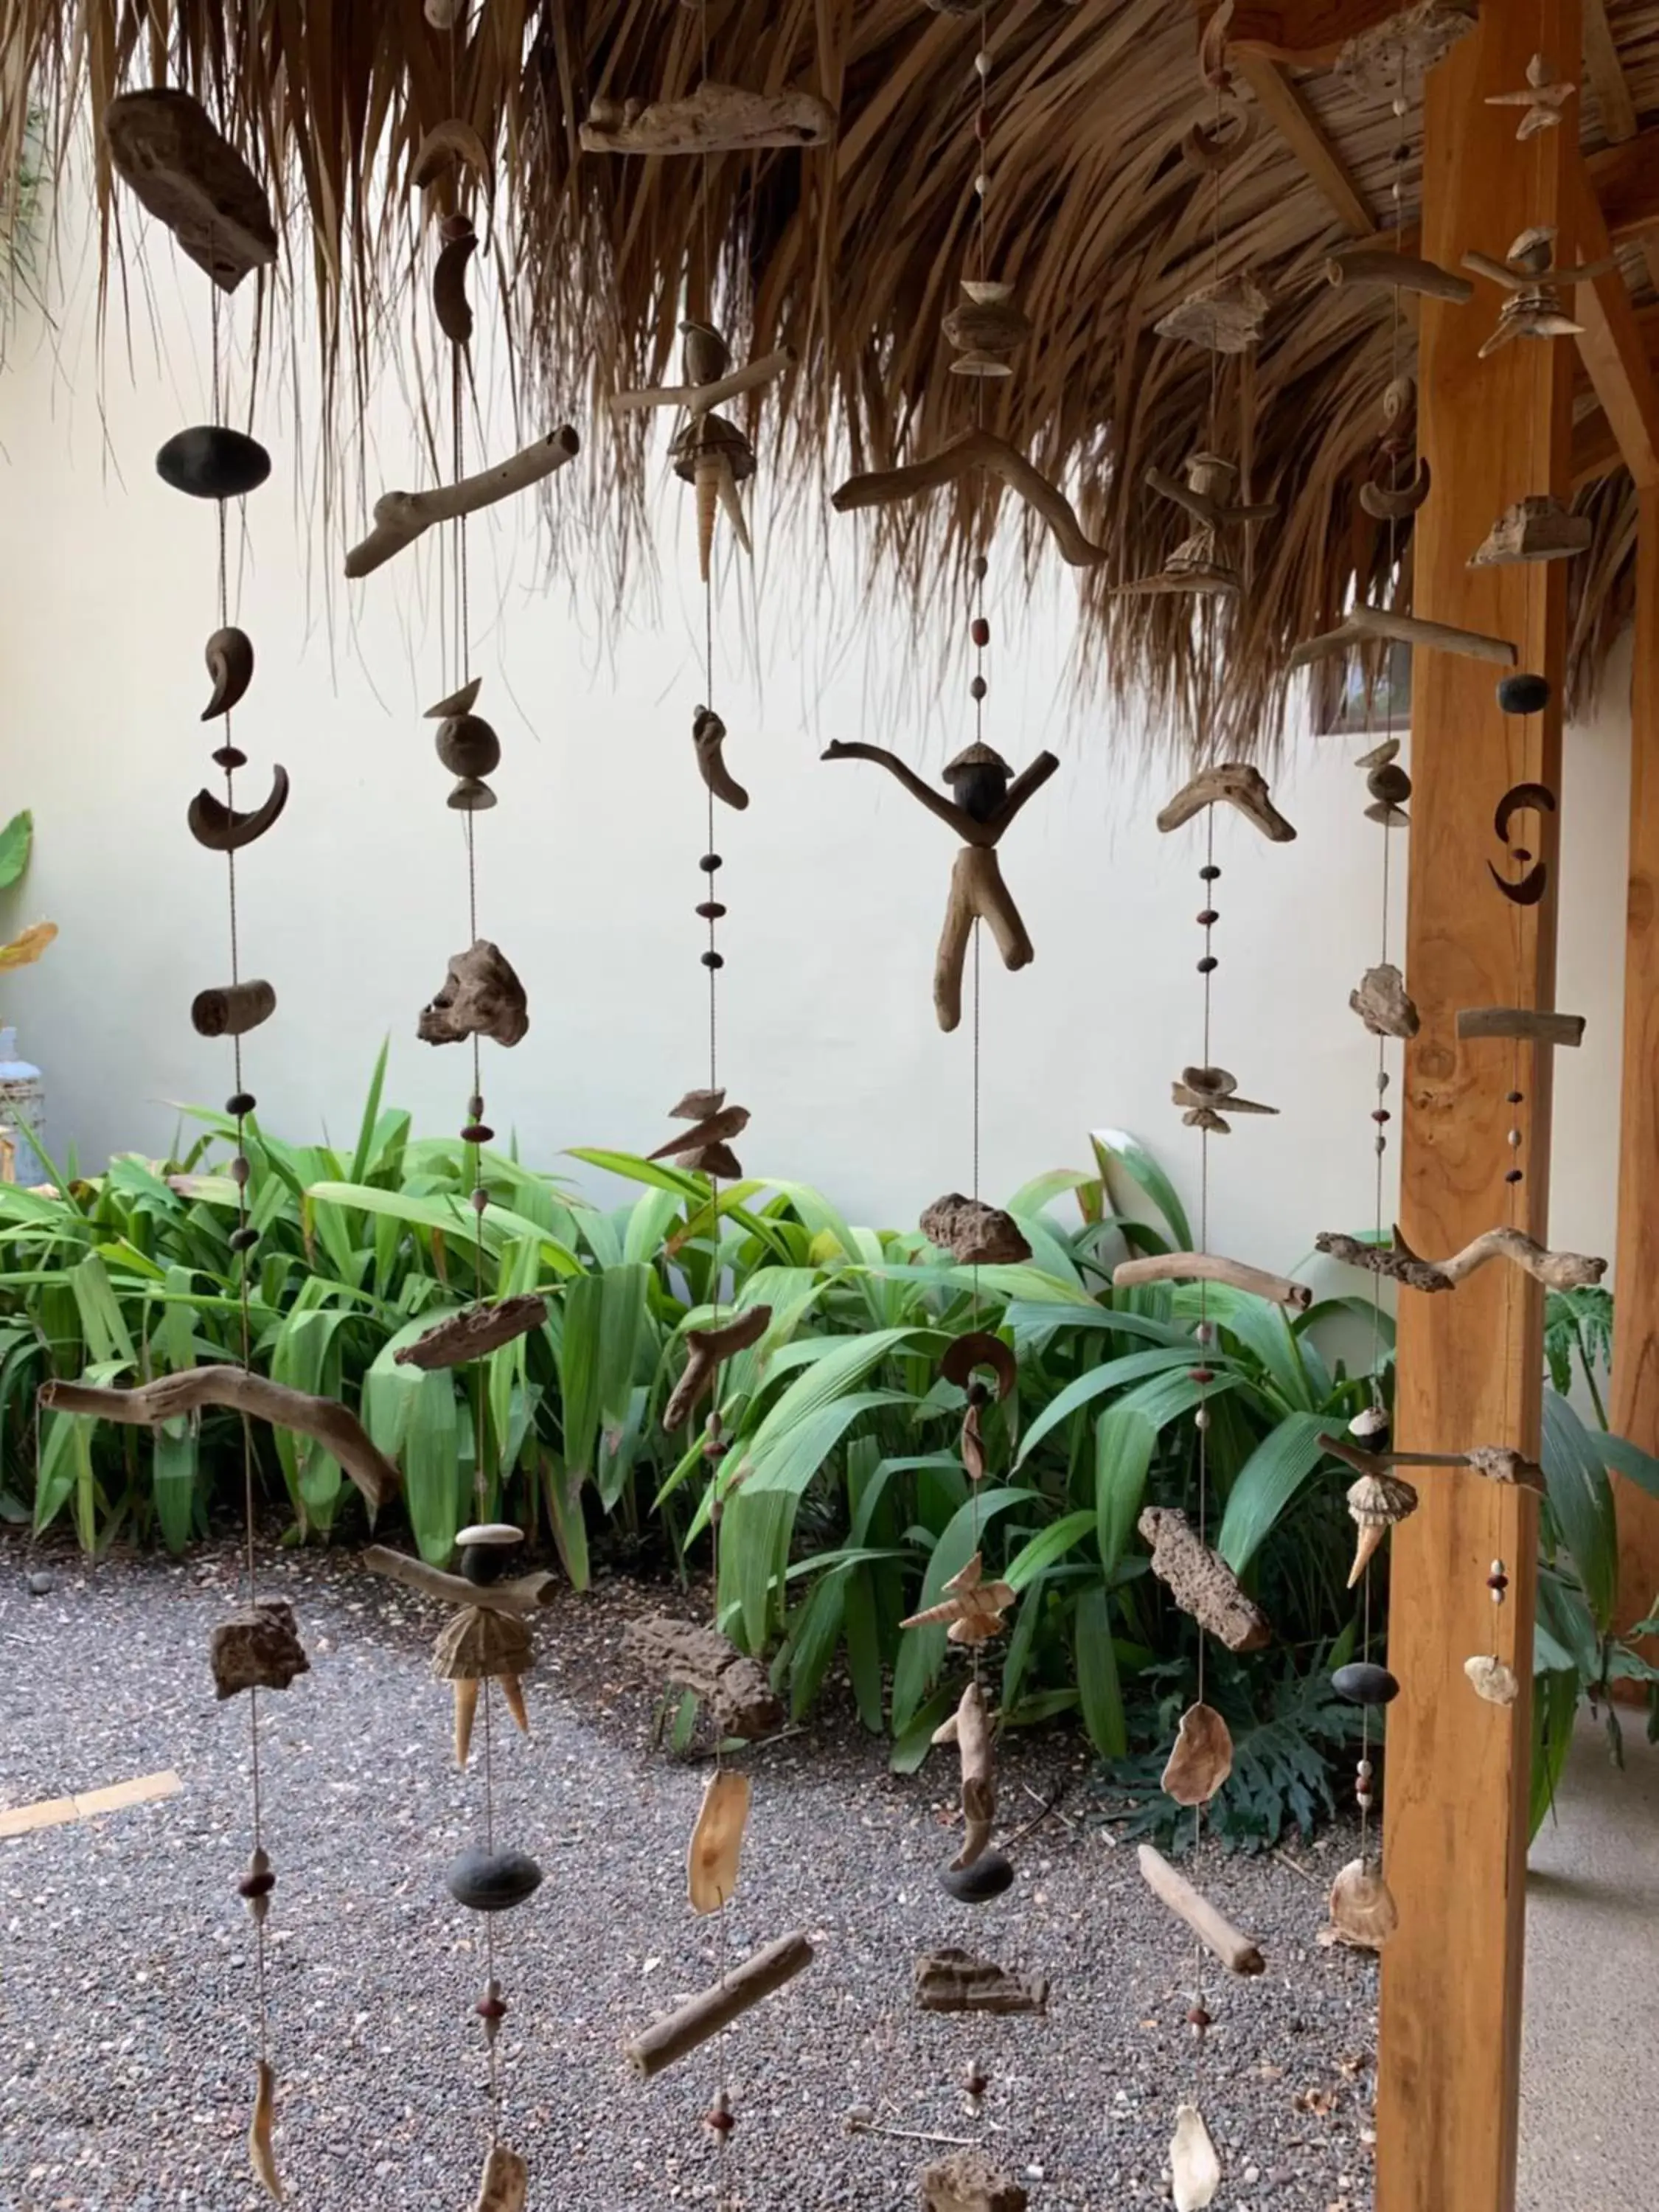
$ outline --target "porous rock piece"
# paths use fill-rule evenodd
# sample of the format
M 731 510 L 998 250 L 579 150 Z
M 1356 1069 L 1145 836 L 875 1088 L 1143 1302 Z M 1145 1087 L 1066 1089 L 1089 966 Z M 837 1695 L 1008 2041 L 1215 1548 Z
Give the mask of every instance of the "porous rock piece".
M 653 1613 L 629 1624 L 623 1633 L 624 1647 L 634 1659 L 678 1686 L 693 1691 L 707 1705 L 720 1733 L 753 1741 L 781 1726 L 784 1711 L 763 1667 L 740 1652 L 711 1627 Z
M 246 162 L 219 131 L 198 100 L 180 88 L 153 88 L 118 95 L 105 111 L 104 134 L 114 167 L 147 210 L 171 230 L 181 250 L 224 291 L 232 293 L 252 269 L 275 262 L 278 242 L 266 197 Z
M 488 939 L 477 939 L 469 949 L 451 957 L 443 985 L 420 1016 L 416 1032 L 422 1041 L 434 1044 L 459 1042 L 474 1035 L 488 1036 L 504 1046 L 514 1046 L 524 1037 L 529 1026 L 526 995 L 519 977 L 498 947 Z
M 297 1636 L 293 1606 L 278 1599 L 258 1599 L 216 1626 L 210 1636 L 210 1657 L 218 1697 L 222 1701 L 246 1688 L 286 1689 L 296 1675 L 309 1671 L 309 1662 Z
M 1025 2212 L 1030 2199 L 1024 2188 L 1006 2176 L 978 2148 L 958 2150 L 924 2167 L 919 2179 L 924 2212 Z
M 1415 1037 L 1419 1026 L 1419 1012 L 1405 988 L 1402 972 L 1393 963 L 1384 962 L 1368 969 L 1349 997 L 1350 1009 L 1359 1015 L 1366 1030 L 1374 1035 L 1404 1039 Z
M 1045 1975 L 1017 1975 L 956 1947 L 945 1947 L 919 1958 L 915 1970 L 914 1998 L 921 2009 L 940 2012 L 977 2012 L 1002 2014 L 1044 2013 L 1049 1984 Z
M 1139 1532 L 1152 1547 L 1152 1571 L 1169 1587 L 1177 1604 L 1234 1652 L 1261 1649 L 1272 1640 L 1273 1629 L 1264 1613 L 1243 1592 L 1232 1571 L 1220 1556 L 1202 1542 L 1186 1516 L 1180 1509 L 1149 1507 L 1139 1516 Z
M 950 1250 L 959 1265 L 1016 1264 L 1030 1259 L 1031 1249 L 1012 1218 L 1004 1211 L 953 1191 L 946 1194 L 930 1205 L 921 1218 L 920 1228 L 931 1243 Z

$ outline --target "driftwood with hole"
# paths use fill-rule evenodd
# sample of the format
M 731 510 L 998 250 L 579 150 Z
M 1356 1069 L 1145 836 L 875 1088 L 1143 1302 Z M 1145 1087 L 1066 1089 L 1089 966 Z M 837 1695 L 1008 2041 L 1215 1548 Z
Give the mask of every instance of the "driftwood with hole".
M 1137 1523 L 1141 1536 L 1152 1546 L 1152 1572 L 1169 1588 L 1177 1605 L 1235 1653 L 1260 1650 L 1272 1640 L 1273 1630 L 1266 1614 L 1243 1590 L 1231 1566 L 1201 1539 L 1184 1512 L 1176 1508 L 1146 1507 Z
M 810 1966 L 815 1954 L 805 1934 L 797 1931 L 772 1942 L 728 1971 L 720 1980 L 634 2038 L 623 2048 L 638 2075 L 649 2079 L 719 2033 L 741 2014 L 771 1995 Z

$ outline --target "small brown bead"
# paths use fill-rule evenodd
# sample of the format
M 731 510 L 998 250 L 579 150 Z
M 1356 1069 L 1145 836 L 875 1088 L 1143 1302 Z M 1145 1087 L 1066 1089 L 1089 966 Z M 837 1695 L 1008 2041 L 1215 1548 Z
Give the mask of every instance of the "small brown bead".
M 1207 975 L 1213 972 L 1220 963 L 1216 956 L 1207 955 L 1200 959 L 1195 964 L 1198 973 Z
M 276 1882 L 276 1873 L 268 1868 L 247 1875 L 238 1884 L 239 1895 L 250 1901 L 268 1896 L 275 1888 Z
M 1379 1133 L 1375 1141 L 1375 1151 L 1379 1158 L 1387 1151 L 1387 1139 L 1385 1136 Z
M 1206 927 L 1212 927 L 1220 918 L 1218 911 L 1211 908 L 1206 908 L 1199 912 L 1195 918 L 1199 926 Z
M 482 1095 L 475 1094 L 469 1098 L 466 1110 L 470 1119 L 476 1120 L 482 1118 L 484 1111 L 484 1100 Z
M 1513 1090 L 1506 1095 L 1506 1103 L 1516 1104 L 1523 1102 L 1523 1093 L 1517 1090 Z
M 1486 1586 L 1500 1598 L 1510 1584 L 1507 1575 L 1500 1572 L 1489 1575 Z
M 244 1253 L 251 1250 L 258 1243 L 259 1232 L 251 1225 L 245 1225 L 232 1232 L 228 1239 L 229 1249 L 234 1252 Z
M 711 921 L 724 918 L 727 912 L 726 907 L 719 902 L 708 901 L 699 903 L 695 911 L 699 917 Z
M 1188 1370 L 1188 1379 L 1197 1383 L 1206 1384 L 1215 1379 L 1215 1371 L 1205 1367 L 1200 1366 Z
M 1212 2017 L 1201 2004 L 1194 2004 L 1186 2014 L 1186 2021 L 1201 2035 L 1212 2023 Z
M 981 143 L 988 142 L 991 133 L 991 126 L 988 111 L 982 105 L 976 112 L 975 122 L 975 136 Z
M 1506 1184 L 1513 1185 L 1520 1183 L 1524 1178 L 1522 1170 L 1516 1167 L 1506 1172 L 1504 1178 Z
M 485 2021 L 497 2022 L 506 2016 L 508 2008 L 507 2002 L 499 1995 L 495 1984 L 491 1984 L 490 1987 L 474 2006 L 476 2015 Z
M 1207 882 L 1213 882 L 1220 878 L 1222 872 L 1218 866 L 1212 863 L 1201 866 L 1198 872 L 1201 880 Z
M 495 1130 L 481 1121 L 473 1121 L 465 1126 L 459 1133 L 461 1140 L 469 1144 L 480 1146 L 493 1141 Z
M 972 564 L 972 572 L 975 580 L 983 581 L 988 573 L 988 562 L 985 555 L 981 554 L 975 556 Z
M 481 1216 L 489 1204 L 489 1194 L 486 1188 L 480 1187 L 474 1189 L 471 1195 L 471 1202 L 475 1213 Z
M 229 1168 L 230 1179 L 239 1187 L 244 1188 L 247 1185 L 251 1173 L 251 1165 L 246 1155 L 239 1152 L 232 1159 Z
M 989 622 L 986 617 L 981 616 L 974 618 L 970 627 L 970 636 L 975 646 L 981 649 L 988 646 L 991 635 Z
M 971 698 L 976 702 L 982 701 L 988 694 L 988 687 L 985 678 L 981 676 L 975 676 L 970 682 L 969 690 Z
M 257 1106 L 257 1100 L 253 1095 L 244 1091 L 232 1095 L 226 1102 L 225 1110 L 228 1114 L 240 1119 L 252 1113 Z
M 724 956 L 714 951 L 705 951 L 701 956 L 702 965 L 711 970 L 716 970 L 725 966 Z
M 1373 1109 L 1370 1117 L 1374 1122 L 1379 1125 L 1386 1124 L 1391 1121 L 1391 1112 L 1385 1109 Z
M 701 857 L 698 864 L 701 870 L 706 873 L 712 875 L 723 865 L 721 856 L 713 852 Z
M 233 745 L 227 744 L 216 750 L 211 757 L 216 763 L 229 773 L 246 765 L 247 757 L 243 751 Z

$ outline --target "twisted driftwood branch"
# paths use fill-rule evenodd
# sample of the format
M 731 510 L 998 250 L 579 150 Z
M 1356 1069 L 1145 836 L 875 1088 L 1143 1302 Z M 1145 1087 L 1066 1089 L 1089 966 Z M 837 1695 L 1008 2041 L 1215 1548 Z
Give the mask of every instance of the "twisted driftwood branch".
M 299 1391 L 234 1366 L 210 1364 L 162 1376 L 134 1389 L 98 1387 L 64 1381 L 47 1382 L 39 1391 L 39 1403 L 45 1408 L 133 1425 L 155 1426 L 212 1406 L 240 1412 L 313 1439 L 339 1462 L 373 1510 L 396 1496 L 403 1486 L 398 1468 L 371 1442 L 356 1416 L 336 1401 Z
M 374 503 L 374 530 L 348 553 L 344 572 L 349 580 L 369 574 L 414 542 L 433 526 L 479 511 L 542 481 L 574 457 L 580 447 L 576 431 L 567 424 L 503 461 L 454 483 L 414 493 L 395 490 L 386 492 Z
M 1561 1291 L 1599 1283 L 1608 1263 L 1602 1258 L 1548 1249 L 1522 1231 L 1501 1225 L 1482 1233 L 1460 1251 L 1440 1261 L 1421 1259 L 1406 1244 L 1396 1225 L 1392 1247 L 1370 1245 L 1341 1232 L 1323 1232 L 1316 1237 L 1316 1249 L 1347 1264 L 1424 1291 L 1450 1290 L 1492 1260 L 1506 1259 L 1551 1290 Z
M 1218 1282 L 1303 1311 L 1310 1305 L 1313 1294 L 1310 1286 L 1216 1254 L 1177 1251 L 1133 1259 L 1118 1264 L 1113 1273 L 1114 1287 L 1130 1287 L 1158 1281 L 1191 1279 Z
M 999 477 L 1047 522 L 1063 558 L 1073 566 L 1092 567 L 1107 559 L 1110 549 L 1088 538 L 1067 496 L 1006 441 L 988 430 L 973 429 L 951 441 L 938 453 L 891 470 L 856 474 L 833 492 L 831 504 L 840 513 L 898 503 L 953 483 L 972 468 L 981 467 Z

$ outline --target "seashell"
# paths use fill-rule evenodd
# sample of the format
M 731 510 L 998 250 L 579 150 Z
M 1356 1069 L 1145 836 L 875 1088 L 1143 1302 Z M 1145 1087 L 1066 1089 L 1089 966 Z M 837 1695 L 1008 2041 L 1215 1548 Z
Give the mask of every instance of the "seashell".
M 472 678 L 459 689 L 424 711 L 424 719 L 447 720 L 469 714 L 482 688 L 483 678 Z
M 994 280 L 962 279 L 960 287 L 970 301 L 978 306 L 993 306 L 1003 303 L 1012 299 L 1014 288 L 1011 283 Z
M 1419 1503 L 1417 1492 L 1412 1485 L 1389 1474 L 1360 1476 L 1350 1487 L 1346 1494 L 1349 1512 L 1359 1528 L 1356 1555 L 1346 1587 L 1353 1589 L 1389 1528 L 1413 1511 Z
M 750 1807 L 750 1786 L 747 1775 L 732 1769 L 719 1769 L 710 1777 L 689 1845 L 687 1862 L 687 1891 L 692 1910 L 700 1915 L 713 1914 L 726 1905 L 736 1891 L 741 1846 Z
M 1398 1907 L 1380 1871 L 1358 1857 L 1343 1867 L 1333 1883 L 1328 1903 L 1333 1925 L 1341 1940 L 1359 1948 L 1378 1950 L 1398 1929 Z
M 1162 1789 L 1179 1804 L 1191 1808 L 1207 1802 L 1224 1784 L 1232 1767 L 1232 1741 L 1226 1723 L 1219 1713 L 1204 1703 L 1194 1703 L 1182 1715 L 1176 1740 L 1161 1778 Z
M 1390 1418 L 1385 1408 L 1374 1405 L 1363 1409 L 1348 1424 L 1349 1433 L 1368 1446 L 1373 1446 L 1376 1438 L 1387 1437 L 1390 1425 Z
M 1501 1661 L 1486 1655 L 1477 1655 L 1464 1661 L 1464 1672 L 1479 1696 L 1488 1702 L 1502 1706 L 1511 1705 L 1519 1695 L 1520 1683 L 1514 1671 Z
M 1185 2103 L 1179 2106 L 1170 2154 L 1175 2212 L 1200 2212 L 1212 2202 L 1221 2185 L 1222 2172 L 1219 2159 L 1206 2123 L 1196 2106 Z

